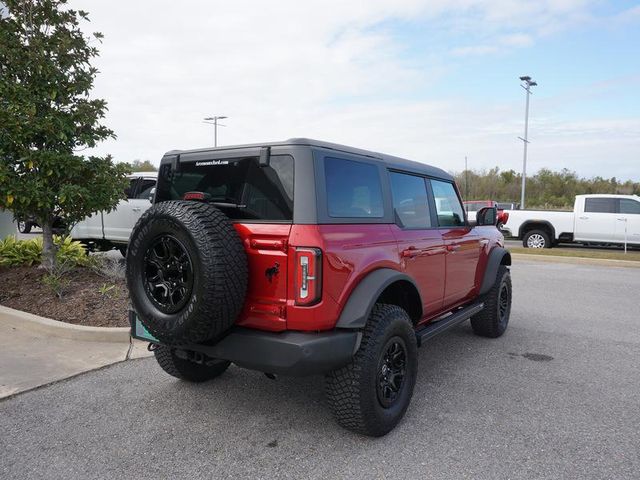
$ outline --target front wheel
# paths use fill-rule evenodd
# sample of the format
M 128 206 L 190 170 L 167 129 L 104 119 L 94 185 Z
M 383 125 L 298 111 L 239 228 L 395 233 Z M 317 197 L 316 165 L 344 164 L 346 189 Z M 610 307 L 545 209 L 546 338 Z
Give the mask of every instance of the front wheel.
M 328 403 L 339 424 L 343 427 L 361 434 L 376 437 L 383 436 L 394 428 L 403 417 L 410 402 L 416 380 L 417 366 L 417 344 L 414 330 L 410 319 L 406 311 L 395 305 L 379 304 L 374 307 L 363 333 L 361 344 L 351 363 L 346 366 L 328 373 L 325 378 L 325 390 Z
M 509 269 L 502 264 L 499 268 L 495 283 L 483 299 L 484 303 L 484 309 L 480 312 L 471 318 L 472 329 L 476 335 L 493 338 L 499 337 L 506 331 L 510 316 L 512 297 L 512 287 L 510 273 Z
M 231 362 L 220 360 L 210 359 L 207 357 L 201 359 L 203 363 L 197 363 L 189 359 L 189 354 L 194 352 L 182 351 L 178 352 L 176 349 L 163 345 L 157 345 L 153 351 L 156 359 L 161 368 L 168 374 L 180 379 L 192 382 L 198 383 L 210 380 L 223 374 L 229 366 Z

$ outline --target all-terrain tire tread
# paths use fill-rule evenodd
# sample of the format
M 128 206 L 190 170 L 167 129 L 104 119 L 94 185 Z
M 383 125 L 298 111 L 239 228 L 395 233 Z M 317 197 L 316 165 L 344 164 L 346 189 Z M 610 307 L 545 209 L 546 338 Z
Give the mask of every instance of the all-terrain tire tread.
M 154 355 L 158 363 L 163 370 L 170 375 L 180 379 L 192 382 L 203 382 L 217 377 L 224 373 L 229 366 L 231 362 L 221 362 L 212 366 L 207 366 L 201 365 L 179 358 L 174 354 L 174 350 L 170 347 L 162 345 L 157 345 L 154 351 Z
M 188 233 L 196 247 L 197 258 L 191 260 L 199 262 L 203 293 L 192 312 L 187 312 L 189 327 L 184 329 L 160 329 L 152 319 L 140 318 L 149 332 L 164 343 L 173 345 L 199 342 L 218 337 L 233 325 L 244 304 L 248 281 L 248 262 L 242 241 L 234 227 L 224 213 L 211 204 L 189 201 L 168 201 L 158 203 L 144 213 L 135 226 L 128 249 L 127 276 L 129 283 L 135 282 L 132 263 L 129 259 L 136 256 L 150 224 L 157 217 L 177 223 Z M 130 291 L 134 291 L 130 284 Z
M 483 296 L 484 307 L 482 311 L 472 317 L 471 320 L 472 329 L 476 335 L 492 338 L 496 338 L 502 335 L 505 331 L 500 329 L 498 320 L 499 314 L 499 304 L 498 306 L 500 288 L 503 279 L 506 275 L 506 280 L 509 290 L 512 288 L 509 270 L 506 266 L 501 265 L 498 270 L 494 284 L 490 290 Z
M 377 365 L 377 352 L 376 343 L 381 342 L 388 323 L 396 316 L 402 316 L 410 326 L 412 322 L 405 310 L 398 306 L 387 304 L 376 304 L 366 324 L 359 348 L 350 364 L 330 372 L 325 377 L 325 395 L 329 406 L 336 420 L 342 427 L 364 435 L 375 436 L 383 435 L 389 431 L 372 424 L 373 413 L 363 405 L 361 395 L 366 394 L 363 390 L 363 372 L 372 364 Z M 415 343 L 415 337 L 412 332 L 410 339 Z

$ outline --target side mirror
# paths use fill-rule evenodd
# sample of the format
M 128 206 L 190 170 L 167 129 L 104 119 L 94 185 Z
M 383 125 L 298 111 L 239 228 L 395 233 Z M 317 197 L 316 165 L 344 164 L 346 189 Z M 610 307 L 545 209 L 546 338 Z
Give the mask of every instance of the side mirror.
M 156 187 L 153 187 L 150 192 L 148 197 L 150 202 L 153 203 L 155 195 L 156 189 Z
M 476 212 L 476 225 L 481 226 L 486 226 L 491 225 L 496 226 L 498 220 L 497 207 L 485 207 Z

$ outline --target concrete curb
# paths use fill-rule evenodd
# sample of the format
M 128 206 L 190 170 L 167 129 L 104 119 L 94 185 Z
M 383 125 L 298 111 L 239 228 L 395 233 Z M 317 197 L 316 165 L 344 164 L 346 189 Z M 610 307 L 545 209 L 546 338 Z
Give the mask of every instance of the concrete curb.
M 512 253 L 512 258 L 515 259 L 559 263 L 578 264 L 585 265 L 606 266 L 610 266 L 628 268 L 640 268 L 640 261 L 619 260 L 613 259 L 602 259 L 582 257 L 574 257 L 555 255 L 542 255 L 530 254 Z
M 58 321 L 2 306 L 0 304 L 0 322 L 7 324 L 19 329 L 67 339 L 75 340 L 99 342 L 130 343 L 130 329 L 127 327 L 96 327 L 76 325 Z

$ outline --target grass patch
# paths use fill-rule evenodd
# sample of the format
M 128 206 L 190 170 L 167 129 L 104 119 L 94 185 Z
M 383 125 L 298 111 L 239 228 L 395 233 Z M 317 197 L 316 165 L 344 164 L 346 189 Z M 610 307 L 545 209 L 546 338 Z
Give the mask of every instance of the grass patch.
M 631 250 L 626 254 L 622 251 L 613 251 L 583 250 L 578 248 L 569 250 L 560 248 L 542 249 L 532 249 L 520 247 L 507 247 L 511 253 L 532 255 L 549 256 L 555 256 L 581 258 L 604 259 L 636 261 L 640 262 L 640 252 Z

